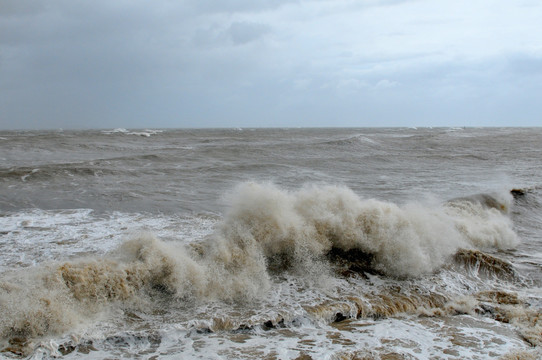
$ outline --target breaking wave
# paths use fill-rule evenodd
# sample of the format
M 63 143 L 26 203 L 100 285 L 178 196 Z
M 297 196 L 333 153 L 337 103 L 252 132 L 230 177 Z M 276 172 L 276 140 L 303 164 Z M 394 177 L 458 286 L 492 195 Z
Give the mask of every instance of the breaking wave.
M 117 129 L 109 130 L 103 130 L 102 133 L 105 134 L 110 135 L 119 134 L 134 135 L 138 136 L 149 137 L 153 135 L 162 133 L 163 131 L 164 130 L 150 129 L 146 129 L 139 131 L 130 131 L 124 128 L 115 128 Z
M 341 139 L 329 140 L 322 143 L 326 145 L 339 146 L 363 145 L 379 145 L 379 143 L 369 137 L 359 134 L 357 135 L 351 136 Z
M 83 259 L 3 275 L 0 281 L 0 335 L 4 347 L 19 340 L 64 332 L 94 318 L 111 304 L 120 303 L 130 306 L 145 308 L 158 299 L 166 298 L 179 303 L 207 300 L 244 302 L 263 297 L 269 289 L 274 275 L 286 271 L 314 282 L 338 272 L 375 273 L 398 279 L 417 277 L 433 272 L 455 259 L 472 266 L 476 261 L 488 267 L 492 265 L 492 258 L 481 255 L 475 249 L 491 248 L 506 249 L 519 243 L 506 212 L 512 201 L 512 196 L 488 196 L 458 199 L 431 208 L 417 203 L 402 205 L 371 199 L 362 199 L 348 188 L 339 186 L 307 186 L 295 191 L 286 191 L 274 185 L 250 182 L 238 185 L 227 198 L 230 205 L 223 220 L 209 237 L 198 243 L 163 242 L 149 233 L 137 234 L 104 258 Z M 414 311 L 419 305 L 442 308 L 446 300 L 435 294 L 428 297 L 395 297 L 395 302 L 387 305 L 385 295 L 373 296 L 371 306 L 355 299 L 348 311 L 356 316 L 372 316 L 399 311 Z M 506 274 L 513 272 L 506 263 L 494 260 L 493 264 Z M 332 318 L 343 312 L 333 307 L 329 310 L 314 308 L 313 312 L 329 312 Z
M 270 184 L 246 183 L 240 185 L 228 199 L 231 206 L 221 227 L 215 237 L 215 242 L 229 249 L 228 254 L 238 250 L 244 253 L 254 251 L 249 261 L 262 260 L 261 266 L 279 264 L 310 265 L 311 260 L 320 258 L 335 248 L 345 251 L 356 249 L 372 258 L 371 264 L 374 269 L 390 276 L 401 277 L 417 276 L 436 270 L 461 248 L 477 248 L 492 247 L 502 249 L 514 247 L 518 242 L 510 220 L 502 210 L 510 207 L 513 197 L 507 196 L 502 199 L 493 198 L 498 208 L 469 199 L 456 200 L 437 207 L 428 207 L 415 203 L 402 206 L 372 199 L 362 199 L 346 187 L 332 186 L 309 186 L 294 192 L 288 192 Z M 229 262 L 226 256 L 224 262 Z
M 36 167 L 22 167 L 0 168 L 0 180 L 20 180 L 24 182 L 31 181 L 42 181 L 55 179 L 59 177 L 92 177 L 129 174 L 130 170 L 125 170 L 121 167 L 115 166 L 115 163 L 121 161 L 161 161 L 161 156 L 153 154 L 132 154 L 128 156 L 114 157 L 104 159 L 100 159 L 88 162 L 66 163 L 59 163 L 43 164 Z

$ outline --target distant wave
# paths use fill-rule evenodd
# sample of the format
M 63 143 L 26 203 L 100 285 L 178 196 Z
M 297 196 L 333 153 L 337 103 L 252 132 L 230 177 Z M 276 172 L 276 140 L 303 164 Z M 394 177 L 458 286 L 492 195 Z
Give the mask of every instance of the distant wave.
M 124 128 L 115 128 L 117 129 L 109 130 L 103 130 L 102 133 L 110 135 L 115 134 L 120 134 L 133 135 L 147 137 L 164 132 L 163 130 L 147 129 L 146 129 L 139 131 L 130 131 Z
M 330 145 L 338 146 L 355 145 L 367 144 L 372 145 L 379 145 L 379 143 L 369 137 L 359 134 L 360 135 L 356 135 L 341 139 L 331 140 L 330 140 L 323 142 L 323 144 Z
M 122 168 L 113 166 L 109 164 L 120 160 L 125 161 L 141 161 L 139 160 L 155 161 L 160 160 L 161 156 L 153 154 L 131 154 L 131 155 L 101 159 L 85 162 L 45 164 L 34 167 L 22 167 L 0 168 L 0 179 L 19 179 L 24 182 L 29 181 L 42 180 L 54 178 L 60 176 L 97 176 L 119 174 L 123 172 Z
M 19 179 L 23 182 L 41 180 L 45 180 L 61 176 L 97 176 L 118 173 L 118 171 L 99 168 L 93 166 L 70 164 L 60 164 L 58 165 L 51 165 L 34 168 L 32 167 L 21 167 L 6 169 L 0 169 L 0 179 Z

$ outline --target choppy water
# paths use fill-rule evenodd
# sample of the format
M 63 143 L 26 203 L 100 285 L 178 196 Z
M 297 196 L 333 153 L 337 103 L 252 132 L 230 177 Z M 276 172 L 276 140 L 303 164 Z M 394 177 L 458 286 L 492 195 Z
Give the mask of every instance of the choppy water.
M 31 132 L 0 132 L 0 358 L 91 358 L 310 359 L 444 359 L 537 358 L 541 357 L 542 327 L 539 320 L 542 303 L 542 129 L 499 128 L 491 129 L 344 129 L 118 130 Z

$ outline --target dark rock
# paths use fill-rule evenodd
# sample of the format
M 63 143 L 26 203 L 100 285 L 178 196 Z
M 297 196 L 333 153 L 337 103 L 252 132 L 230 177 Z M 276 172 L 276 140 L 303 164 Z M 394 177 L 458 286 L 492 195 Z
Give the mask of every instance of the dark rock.
M 338 312 L 337 312 L 334 319 L 334 322 L 340 322 L 345 320 L 349 317 L 344 316 L 342 313 Z
M 66 355 L 71 353 L 71 352 L 75 351 L 76 348 L 77 347 L 72 344 L 62 344 L 58 347 L 58 351 L 63 355 Z
M 339 248 L 333 247 L 327 254 L 327 258 L 334 264 L 337 266 L 337 272 L 345 277 L 357 275 L 365 276 L 365 273 L 374 274 L 379 274 L 373 267 L 374 255 L 362 251 L 358 249 L 351 249 L 346 251 Z
M 512 197 L 517 198 L 522 197 L 526 195 L 526 191 L 523 189 L 513 189 L 509 192 L 514 196 Z

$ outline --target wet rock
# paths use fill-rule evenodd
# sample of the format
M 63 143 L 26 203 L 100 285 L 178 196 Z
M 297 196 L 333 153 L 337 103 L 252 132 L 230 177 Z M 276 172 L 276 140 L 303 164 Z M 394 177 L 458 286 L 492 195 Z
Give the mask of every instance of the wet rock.
M 62 355 L 66 355 L 71 353 L 76 350 L 76 346 L 70 343 L 66 344 L 63 344 L 59 345 L 58 350 Z
M 24 337 L 20 337 L 16 336 L 9 339 L 9 346 L 1 350 L 1 352 L 10 352 L 16 355 L 23 356 L 27 355 L 32 351 L 31 343 L 28 338 Z
M 495 317 L 496 311 L 495 307 L 487 304 L 480 304 L 480 306 L 475 309 L 475 312 L 480 315 L 484 315 L 492 317 Z
M 196 329 L 196 333 L 201 334 L 209 334 L 214 332 L 208 327 L 202 327 L 204 328 L 200 328 Z
M 338 273 L 346 277 L 357 275 L 365 276 L 365 273 L 374 274 L 378 274 L 372 266 L 374 258 L 373 254 L 366 253 L 358 249 L 351 249 L 347 251 L 336 247 L 333 247 L 327 254 L 327 258 L 334 264 L 336 265 Z
M 286 327 L 285 322 L 283 318 L 281 318 L 276 324 L 271 321 L 273 320 L 269 320 L 263 323 L 262 325 L 262 329 L 267 331 L 268 330 L 279 328 L 283 328 Z
M 254 327 L 246 324 L 240 324 L 238 328 L 232 331 L 235 333 L 239 333 L 253 331 L 254 329 Z
M 509 192 L 513 195 L 513 197 L 517 199 L 517 198 L 524 197 L 526 195 L 526 191 L 523 189 L 513 189 Z
M 338 311 L 335 315 L 334 321 L 332 322 L 340 322 L 345 320 L 349 318 L 348 317 L 343 315 L 343 314 L 339 312 Z
M 517 294 L 503 291 L 496 290 L 494 291 L 485 291 L 478 293 L 477 298 L 482 301 L 491 301 L 491 302 L 503 305 L 517 305 L 522 303 L 519 298 Z
M 464 264 L 465 266 L 487 275 L 492 275 L 507 278 L 516 278 L 516 272 L 512 264 L 506 261 L 477 250 L 472 250 L 460 249 L 455 255 L 455 262 Z

